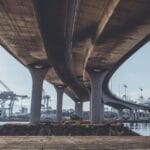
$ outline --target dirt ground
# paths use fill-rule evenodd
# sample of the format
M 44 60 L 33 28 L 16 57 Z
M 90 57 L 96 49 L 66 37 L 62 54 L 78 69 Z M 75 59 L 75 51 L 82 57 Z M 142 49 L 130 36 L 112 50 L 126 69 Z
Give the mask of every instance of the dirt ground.
M 48 122 L 50 123 L 41 123 L 36 125 L 26 124 L 7 124 L 0 126 L 0 136 L 43 136 L 113 136 L 138 136 L 138 134 L 130 130 L 126 127 L 123 126 L 123 124 L 118 122 L 119 123 L 105 124 L 100 124 L 92 125 L 88 123 L 89 124 L 83 124 L 78 121 L 71 122 L 57 123 Z
M 122 136 L 118 137 L 114 136 L 46 136 L 31 136 L 23 136 L 12 137 L 8 136 L 1 136 L 0 139 L 0 150 L 123 150 L 142 150 L 142 149 L 146 150 L 150 150 L 150 137 L 146 137 L 134 136 L 131 137 L 127 136 Z

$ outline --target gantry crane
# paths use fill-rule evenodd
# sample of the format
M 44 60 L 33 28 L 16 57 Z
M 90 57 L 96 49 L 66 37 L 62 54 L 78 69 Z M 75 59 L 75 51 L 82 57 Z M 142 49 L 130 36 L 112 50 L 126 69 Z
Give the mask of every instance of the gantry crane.
M 52 98 L 48 95 L 46 93 L 44 89 L 42 89 L 42 96 L 43 104 L 42 104 L 44 111 L 47 111 L 49 108 L 49 103 L 51 99 Z
M 0 84 L 8 91 L 1 92 L 0 95 L 1 109 L 1 117 L 5 116 L 4 115 L 5 109 L 5 102 L 9 100 L 10 101 L 8 111 L 9 109 L 9 117 L 11 117 L 13 112 L 14 103 L 17 99 L 18 101 L 18 98 L 25 99 L 23 98 L 28 98 L 28 96 L 26 95 L 19 95 L 15 94 L 12 90 L 10 90 L 6 84 L 0 80 Z

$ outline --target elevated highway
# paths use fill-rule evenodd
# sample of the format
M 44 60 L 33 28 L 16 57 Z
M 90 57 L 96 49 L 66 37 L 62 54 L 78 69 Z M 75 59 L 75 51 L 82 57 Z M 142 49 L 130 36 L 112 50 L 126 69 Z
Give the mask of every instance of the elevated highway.
M 108 83 L 110 78 L 116 69 L 128 58 L 150 39 L 150 0 L 94 0 L 42 0 L 0 0 L 0 42 L 3 47 L 26 67 L 30 70 L 33 81 L 31 111 L 31 122 L 35 123 L 39 122 L 40 116 L 41 98 L 42 84 L 44 79 L 55 86 L 57 93 L 57 119 L 61 121 L 62 101 L 63 92 L 69 95 L 76 103 L 76 108 L 82 108 L 82 102 L 90 100 L 91 118 L 91 123 L 98 123 L 103 121 L 104 103 L 117 108 L 125 108 L 150 110 L 149 107 L 123 101 L 112 95 L 108 88 Z

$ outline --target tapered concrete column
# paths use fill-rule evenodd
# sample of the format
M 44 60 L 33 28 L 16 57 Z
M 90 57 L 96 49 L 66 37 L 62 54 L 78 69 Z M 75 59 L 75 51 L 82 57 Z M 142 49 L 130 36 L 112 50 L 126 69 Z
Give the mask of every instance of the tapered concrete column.
M 82 102 L 75 102 L 75 114 L 80 118 L 82 118 L 82 114 L 83 104 Z
M 35 68 L 29 67 L 30 72 L 32 77 L 32 92 L 31 107 L 30 117 L 30 121 L 32 124 L 36 124 L 40 122 L 41 108 L 42 91 L 43 81 L 46 74 L 48 70 L 48 68 Z
M 123 113 L 122 109 L 118 109 L 118 118 L 119 120 L 123 120 Z
M 91 92 L 90 107 L 91 111 L 90 109 L 90 119 L 92 124 L 100 123 L 104 121 L 104 109 L 103 96 L 102 87 L 104 78 L 107 72 L 91 71 L 91 70 L 89 71 L 88 69 L 89 78 L 90 76 L 91 86 Z
M 64 88 L 65 90 L 64 86 L 55 86 L 55 87 L 57 94 L 57 101 L 56 114 L 56 120 L 58 121 L 62 121 L 62 108 L 63 98 Z

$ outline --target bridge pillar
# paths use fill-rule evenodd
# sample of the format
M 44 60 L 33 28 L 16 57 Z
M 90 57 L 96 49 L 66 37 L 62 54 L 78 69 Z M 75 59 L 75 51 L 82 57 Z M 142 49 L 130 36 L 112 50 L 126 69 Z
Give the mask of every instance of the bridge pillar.
M 129 112 L 130 116 L 130 120 L 134 120 L 134 113 L 132 109 L 131 108 Z
M 122 109 L 118 109 L 118 116 L 119 120 L 121 120 L 122 122 L 123 118 L 123 110 Z
M 56 91 L 57 95 L 57 100 L 56 113 L 56 120 L 58 121 L 62 121 L 62 109 L 63 99 L 63 95 L 65 87 L 63 86 L 55 86 Z
M 82 113 L 83 103 L 81 102 L 75 102 L 75 113 L 78 117 L 82 118 Z
M 135 120 L 137 121 L 139 118 L 138 111 L 139 110 L 135 109 Z
M 144 119 L 145 115 L 144 116 L 144 112 L 143 109 L 141 113 L 142 119 Z
M 150 110 L 148 110 L 148 117 L 150 121 Z
M 41 108 L 42 91 L 42 90 L 44 78 L 48 70 L 48 68 L 39 68 L 29 67 L 30 72 L 32 77 L 32 91 L 31 106 L 30 119 L 30 123 L 34 124 L 38 124 L 40 122 Z
M 145 112 L 145 119 L 149 118 L 148 117 L 148 111 L 147 110 L 143 111 Z
M 106 75 L 106 70 L 105 72 L 95 71 L 88 70 L 89 78 L 90 76 L 91 86 L 91 90 L 90 107 L 90 119 L 92 124 L 100 123 L 104 121 L 104 109 L 103 96 L 102 87 L 104 78 Z
M 147 109 L 146 112 L 148 118 L 149 113 Z
M 139 112 L 139 119 L 143 118 L 142 117 L 142 114 L 140 110 Z

